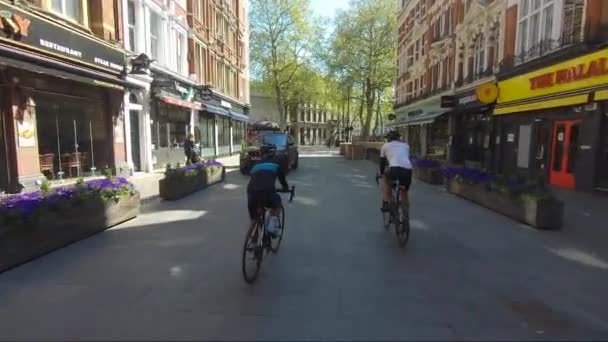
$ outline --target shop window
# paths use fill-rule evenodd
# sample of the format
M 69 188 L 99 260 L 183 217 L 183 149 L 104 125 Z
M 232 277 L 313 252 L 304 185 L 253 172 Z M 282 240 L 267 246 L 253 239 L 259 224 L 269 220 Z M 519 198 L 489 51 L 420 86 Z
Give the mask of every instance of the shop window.
M 161 103 L 158 108 L 159 108 L 157 128 L 158 136 L 158 146 L 162 148 L 170 147 L 175 148 L 182 148 L 185 141 L 188 129 L 190 118 L 190 112 L 186 109 Z
M 517 156 L 517 166 L 520 168 L 529 168 L 530 150 L 530 146 L 532 127 L 531 125 L 521 125 L 519 128 L 518 151 Z
M 214 118 L 212 115 L 200 113 L 202 114 L 199 117 L 199 124 L 200 134 L 199 143 L 202 148 L 213 148 L 214 146 L 215 134 L 214 136 L 215 122 Z
M 571 126 L 570 131 L 569 151 L 568 159 L 567 168 L 568 173 L 574 173 L 575 169 L 576 162 L 579 143 L 580 124 L 576 123 Z
M 556 130 L 555 143 L 553 157 L 553 165 L 552 167 L 553 171 L 562 171 L 562 161 L 564 154 L 564 147 L 565 133 L 566 129 L 564 124 L 558 124 Z
M 106 153 L 108 144 L 112 144 L 113 140 L 108 131 L 108 120 L 99 109 L 104 107 L 100 101 L 89 98 L 81 98 L 41 92 L 34 94 L 35 108 L 32 101 L 28 106 L 27 111 L 35 114 L 39 158 L 47 168 L 43 170 L 47 176 L 56 178 L 59 172 L 63 172 L 63 178 L 69 177 L 88 176 L 92 166 L 99 170 L 111 164 L 111 157 Z

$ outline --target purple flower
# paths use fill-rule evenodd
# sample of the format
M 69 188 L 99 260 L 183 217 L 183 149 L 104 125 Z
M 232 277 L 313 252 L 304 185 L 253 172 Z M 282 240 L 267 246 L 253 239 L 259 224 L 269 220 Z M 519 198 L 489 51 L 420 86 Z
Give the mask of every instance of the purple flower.
M 118 178 L 114 180 L 108 179 L 93 180 L 85 182 L 83 189 L 76 186 L 62 187 L 53 188 L 50 193 L 44 194 L 40 191 L 11 195 L 0 200 L 0 211 L 14 210 L 18 210 L 23 214 L 24 218 L 31 216 L 43 206 L 55 207 L 60 200 L 71 200 L 78 196 L 80 192 L 95 194 L 100 194 L 102 193 L 112 195 L 120 194 L 124 190 L 131 190 L 135 187 L 124 178 Z

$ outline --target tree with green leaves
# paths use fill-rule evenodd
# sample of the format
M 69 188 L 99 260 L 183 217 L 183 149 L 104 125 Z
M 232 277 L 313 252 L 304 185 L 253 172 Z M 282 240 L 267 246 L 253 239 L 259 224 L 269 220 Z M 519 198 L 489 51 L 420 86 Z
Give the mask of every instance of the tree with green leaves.
M 309 6 L 308 0 L 251 0 L 250 24 L 252 79 L 260 81 L 255 84 L 275 97 L 277 107 L 281 120 L 280 125 L 284 128 L 288 119 L 289 108 L 293 103 L 294 94 L 299 94 L 298 90 L 306 90 L 305 86 L 306 76 L 310 71 L 304 68 L 312 57 L 311 52 L 321 39 L 321 29 L 318 21 L 313 18 Z
M 355 100 L 354 104 L 358 107 L 356 111 L 361 122 L 363 138 L 367 138 L 370 134 L 372 122 L 376 113 L 380 113 L 377 104 L 383 98 L 382 94 L 394 83 L 394 74 L 396 51 L 397 3 L 393 0 L 352 0 L 349 8 L 338 13 L 336 23 L 336 31 L 331 43 L 331 53 L 328 59 L 329 69 L 350 89 L 348 101 Z

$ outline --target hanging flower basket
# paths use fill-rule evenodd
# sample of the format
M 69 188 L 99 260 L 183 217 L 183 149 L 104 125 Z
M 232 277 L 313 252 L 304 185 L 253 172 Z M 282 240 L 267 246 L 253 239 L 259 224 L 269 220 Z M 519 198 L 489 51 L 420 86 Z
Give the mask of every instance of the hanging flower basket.
M 56 188 L 45 192 L 41 191 L 10 196 L 2 199 L 0 203 L 0 272 L 11 268 L 85 238 L 136 217 L 139 213 L 140 203 L 139 195 L 128 181 L 122 178 L 97 180 L 86 182 L 81 181 L 75 186 Z
M 222 182 L 225 178 L 225 167 L 220 163 L 216 161 L 208 161 L 206 162 L 198 163 L 176 168 L 168 167 L 165 173 L 165 178 L 159 181 L 159 195 L 162 199 L 169 200 L 177 200 L 215 184 Z

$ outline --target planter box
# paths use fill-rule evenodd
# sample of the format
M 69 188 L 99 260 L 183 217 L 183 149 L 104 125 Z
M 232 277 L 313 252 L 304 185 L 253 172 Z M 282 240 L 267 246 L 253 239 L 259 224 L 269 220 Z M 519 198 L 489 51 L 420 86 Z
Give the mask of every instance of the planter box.
M 211 185 L 222 182 L 225 178 L 225 167 L 207 167 L 200 174 L 188 176 L 177 176 L 161 179 L 159 182 L 159 196 L 165 200 L 177 200 L 204 189 Z
M 352 148 L 353 150 L 352 154 L 353 152 L 352 159 L 355 160 L 364 160 L 366 156 L 366 148 L 364 145 L 358 144 L 354 144 Z
M 452 178 L 446 181 L 446 188 L 448 192 L 452 193 L 488 208 L 519 221 L 540 229 L 560 229 L 563 224 L 563 202 L 557 200 L 545 199 L 537 199 L 530 196 L 526 196 L 510 197 L 498 192 L 491 191 L 487 191 L 484 185 L 472 185 L 460 183 Z
M 368 148 L 365 153 L 365 159 L 377 163 L 379 163 L 380 159 L 380 150 L 376 148 Z
M 413 176 L 418 179 L 424 182 L 435 185 L 440 185 L 444 184 L 444 176 L 441 167 L 414 167 L 413 172 Z
M 17 266 L 105 230 L 109 228 L 134 218 L 139 214 L 140 206 L 140 197 L 137 193 L 132 196 L 124 196 L 117 202 L 110 201 L 106 202 L 99 199 L 89 200 L 79 203 L 68 200 L 55 210 L 43 210 L 36 219 L 30 222 L 9 226 L 4 223 L 4 218 L 0 217 L 2 228 L 0 232 L 0 273 Z

